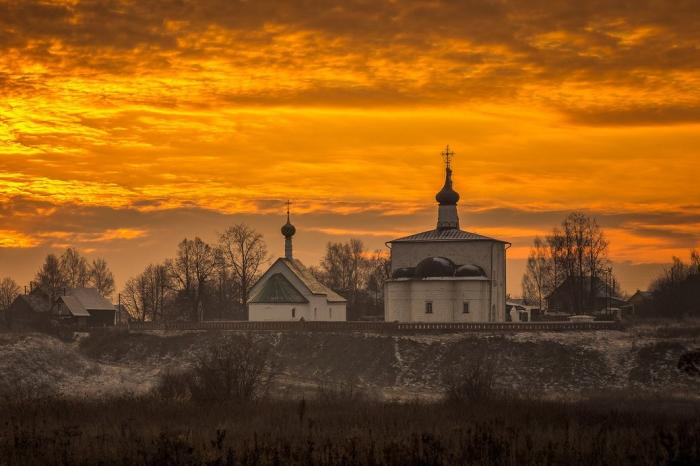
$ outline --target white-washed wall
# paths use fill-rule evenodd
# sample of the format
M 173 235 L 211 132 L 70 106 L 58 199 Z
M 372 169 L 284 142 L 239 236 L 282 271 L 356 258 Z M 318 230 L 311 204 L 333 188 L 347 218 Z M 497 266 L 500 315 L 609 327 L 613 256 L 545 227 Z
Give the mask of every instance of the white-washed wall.
M 284 304 L 262 303 L 253 303 L 249 305 L 249 321 L 289 321 L 300 320 L 303 315 L 306 321 L 310 312 L 309 308 L 309 304 Z M 295 309 L 294 317 L 292 317 L 292 309 Z
M 489 322 L 489 280 L 467 280 L 463 279 L 435 280 L 393 280 L 386 282 L 385 321 L 416 322 Z M 433 314 L 426 313 L 426 302 L 432 302 Z M 469 302 L 469 313 L 463 313 L 464 301 Z
M 479 241 L 422 242 L 394 243 L 391 250 L 391 262 L 392 272 L 399 268 L 414 267 L 424 258 L 440 256 L 449 258 L 458 265 L 473 264 L 480 266 L 485 272 L 491 283 L 486 292 L 486 302 L 490 301 L 490 308 L 486 303 L 486 316 L 479 321 L 505 321 L 506 271 L 506 263 L 505 244 L 500 242 L 484 240 Z M 391 295 L 392 291 L 398 300 L 405 299 L 400 292 L 392 290 L 390 286 L 387 290 L 390 294 L 385 297 L 385 318 L 389 321 L 394 320 L 409 321 L 414 318 L 413 314 L 394 318 L 400 314 L 396 307 L 404 308 L 405 303 L 392 303 L 393 298 Z

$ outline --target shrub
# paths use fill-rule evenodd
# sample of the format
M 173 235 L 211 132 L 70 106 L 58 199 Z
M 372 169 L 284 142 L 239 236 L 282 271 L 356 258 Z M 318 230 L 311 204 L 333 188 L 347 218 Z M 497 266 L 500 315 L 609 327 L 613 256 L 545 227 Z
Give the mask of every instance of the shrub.
M 495 398 L 497 394 L 495 386 L 495 370 L 493 362 L 489 360 L 483 355 L 478 355 L 468 360 L 464 360 L 450 368 L 443 376 L 443 387 L 445 394 L 447 400 L 453 402 L 466 402 L 485 401 Z
M 229 337 L 209 345 L 205 350 L 198 355 L 191 369 L 176 372 L 168 371 L 164 372 L 153 394 L 165 399 L 191 399 L 202 402 L 227 401 L 249 401 L 265 397 L 276 372 L 272 362 L 272 347 L 268 344 L 254 341 L 251 337 Z
M 191 393 L 190 386 L 192 379 L 191 371 L 182 371 L 167 370 L 161 374 L 157 384 L 154 388 L 154 395 L 159 398 L 166 400 L 186 400 L 191 398 Z

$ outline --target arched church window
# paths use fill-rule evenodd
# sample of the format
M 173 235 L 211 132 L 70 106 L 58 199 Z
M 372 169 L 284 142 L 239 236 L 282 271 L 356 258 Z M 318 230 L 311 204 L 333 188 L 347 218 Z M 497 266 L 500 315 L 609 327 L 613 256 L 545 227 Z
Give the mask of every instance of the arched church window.
M 296 309 L 294 308 L 293 307 L 291 311 L 292 315 L 292 318 L 295 318 L 296 316 Z
M 433 312 L 433 305 L 432 301 L 426 301 L 425 304 L 425 313 L 428 314 L 432 314 Z

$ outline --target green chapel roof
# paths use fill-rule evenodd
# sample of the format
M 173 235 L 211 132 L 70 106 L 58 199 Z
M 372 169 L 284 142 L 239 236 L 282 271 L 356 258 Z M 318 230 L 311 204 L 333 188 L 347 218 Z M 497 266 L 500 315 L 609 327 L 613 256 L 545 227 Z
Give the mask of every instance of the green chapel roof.
M 265 283 L 262 290 L 255 297 L 251 302 L 254 303 L 307 303 L 308 301 L 291 283 L 286 277 L 280 273 L 276 273 L 269 278 Z

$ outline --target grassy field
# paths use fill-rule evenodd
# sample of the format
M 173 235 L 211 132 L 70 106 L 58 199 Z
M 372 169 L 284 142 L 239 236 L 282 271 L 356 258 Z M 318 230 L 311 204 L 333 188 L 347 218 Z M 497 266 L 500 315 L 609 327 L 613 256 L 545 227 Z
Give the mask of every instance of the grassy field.
M 315 465 L 358 464 L 395 465 L 487 464 L 492 465 L 560 464 L 593 465 L 700 464 L 700 402 L 631 398 L 628 394 L 621 394 L 574 403 L 515 400 L 497 400 L 475 403 L 400 403 L 337 399 L 313 400 L 269 400 L 239 404 L 196 404 L 192 402 L 169 402 L 147 397 L 91 401 L 71 401 L 55 399 L 3 404 L 0 409 L 3 424 L 0 434 L 0 463 L 9 465 L 38 464 L 147 464 L 270 465 L 293 464 Z

